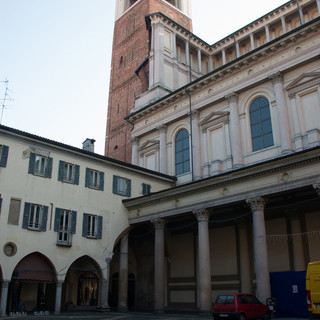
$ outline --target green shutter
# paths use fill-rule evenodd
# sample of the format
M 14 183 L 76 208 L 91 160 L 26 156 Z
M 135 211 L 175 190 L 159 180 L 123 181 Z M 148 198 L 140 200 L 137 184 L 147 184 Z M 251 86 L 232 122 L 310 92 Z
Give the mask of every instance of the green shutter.
M 77 213 L 76 211 L 72 211 L 71 214 L 71 233 L 74 234 L 76 233 L 76 227 Z
M 1 153 L 0 166 L 5 167 L 6 167 L 8 155 L 9 147 L 4 145 L 2 145 L 1 148 Z
M 87 168 L 86 169 L 85 183 L 85 187 L 90 187 L 90 173 L 91 169 Z
M 60 224 L 60 220 L 61 210 L 60 208 L 56 208 L 55 211 L 54 227 L 54 231 L 57 232 L 59 232 Z
M 126 179 L 126 184 L 127 186 L 126 191 L 126 195 L 127 197 L 131 197 L 131 181 L 130 179 Z
M 42 213 L 42 217 L 40 229 L 42 231 L 46 231 L 47 222 L 48 210 L 48 206 L 43 206 L 42 209 L 43 210 Z
M 65 168 L 64 170 L 65 162 L 61 160 L 59 162 L 58 180 L 59 181 L 63 181 L 64 179 L 64 172 Z
M 30 153 L 29 164 L 28 173 L 33 174 L 34 174 L 35 170 L 35 161 L 36 157 L 35 153 Z
M 75 173 L 74 184 L 79 185 L 80 168 L 80 167 L 79 165 L 75 165 Z
M 28 229 L 29 219 L 30 213 L 31 203 L 27 203 L 27 201 L 25 204 L 23 217 L 22 228 L 27 229 Z
M 98 218 L 98 222 L 97 237 L 95 238 L 100 239 L 102 238 L 102 233 L 103 221 L 103 217 L 101 216 L 96 217 Z
M 85 213 L 83 213 L 83 220 L 82 235 L 83 237 L 87 237 L 88 233 L 88 217 L 89 215 Z
M 0 213 L 1 215 L 2 202 L 2 200 L 4 199 L 0 198 Z
M 52 172 L 52 167 L 53 159 L 50 157 L 48 157 L 47 160 L 47 166 L 45 172 L 45 177 L 47 178 L 51 178 Z
M 104 189 L 104 172 L 99 172 L 100 182 L 99 190 L 103 191 Z
M 114 175 L 113 176 L 113 193 L 116 194 L 118 193 L 117 187 L 118 185 L 118 177 Z

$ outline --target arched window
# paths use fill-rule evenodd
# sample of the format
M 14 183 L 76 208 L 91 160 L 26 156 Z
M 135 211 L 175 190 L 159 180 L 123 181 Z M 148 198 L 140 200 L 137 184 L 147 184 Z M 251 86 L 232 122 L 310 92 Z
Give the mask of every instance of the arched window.
M 181 129 L 176 136 L 175 141 L 175 171 L 176 175 L 179 175 L 190 171 L 190 155 L 189 138 L 189 134 L 187 130 L 185 129 Z
M 274 145 L 272 127 L 270 109 L 268 100 L 264 97 L 259 97 L 253 101 L 250 107 L 250 117 L 251 129 L 252 145 L 253 151 L 260 150 Z

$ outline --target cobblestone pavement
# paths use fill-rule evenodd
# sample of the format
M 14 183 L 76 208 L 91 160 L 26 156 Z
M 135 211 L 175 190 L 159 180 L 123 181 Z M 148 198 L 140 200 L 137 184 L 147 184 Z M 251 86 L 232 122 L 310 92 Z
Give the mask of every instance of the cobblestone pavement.
M 74 312 L 70 313 L 63 313 L 60 315 L 31 315 L 9 316 L 0 318 L 0 319 L 21 320 L 53 320 L 57 319 L 62 320 L 68 320 L 72 319 L 77 320 L 77 319 L 86 320 L 133 320 L 131 319 L 140 320 L 149 320 L 153 319 L 158 320 L 183 320 L 181 319 L 193 320 L 206 319 L 204 320 L 212 319 L 211 315 L 182 314 L 162 314 L 160 315 L 151 313 L 133 312 L 125 312 L 127 313 L 119 312 L 110 312 L 106 313 L 96 312 Z

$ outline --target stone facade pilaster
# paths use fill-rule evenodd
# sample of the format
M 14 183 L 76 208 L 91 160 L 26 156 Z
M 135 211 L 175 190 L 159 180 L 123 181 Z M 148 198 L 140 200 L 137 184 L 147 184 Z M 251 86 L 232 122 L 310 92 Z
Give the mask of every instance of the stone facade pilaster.
M 160 172 L 165 174 L 169 173 L 167 171 L 167 126 L 163 125 L 160 126 L 156 128 L 160 131 Z
M 128 286 L 128 285 L 128 233 L 124 235 L 123 236 L 120 243 L 120 248 L 119 277 L 119 293 L 118 306 L 119 310 L 124 311 L 128 310 L 127 309 Z
M 6 315 L 7 300 L 8 296 L 8 289 L 10 281 L 3 281 L 2 284 L 1 295 L 0 312 L 0 317 L 5 317 Z

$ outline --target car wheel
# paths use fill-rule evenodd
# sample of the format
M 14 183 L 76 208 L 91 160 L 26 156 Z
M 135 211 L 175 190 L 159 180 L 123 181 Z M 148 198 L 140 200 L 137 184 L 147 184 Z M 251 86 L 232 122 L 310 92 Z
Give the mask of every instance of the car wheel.
M 240 314 L 239 320 L 246 320 L 246 315 L 242 313 L 243 314 Z

